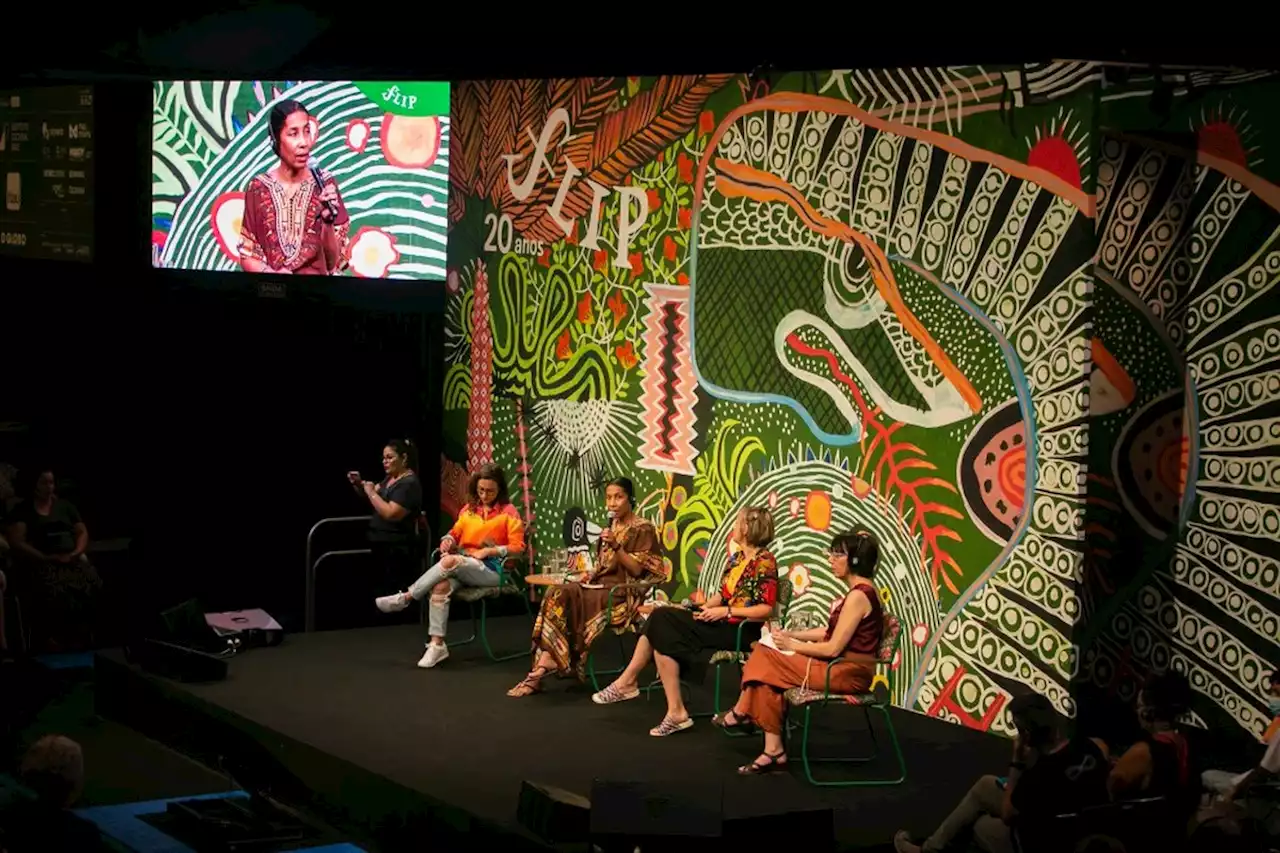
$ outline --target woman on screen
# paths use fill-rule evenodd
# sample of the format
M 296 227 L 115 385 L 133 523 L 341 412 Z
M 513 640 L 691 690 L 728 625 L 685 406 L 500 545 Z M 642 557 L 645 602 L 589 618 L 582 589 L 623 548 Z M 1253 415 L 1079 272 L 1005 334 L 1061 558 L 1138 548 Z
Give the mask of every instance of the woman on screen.
M 309 159 L 314 142 L 312 117 L 299 101 L 285 100 L 276 104 L 269 113 L 268 142 L 279 161 L 265 172 L 252 178 L 246 188 L 239 246 L 240 263 L 244 271 L 300 275 L 332 275 L 346 267 L 349 218 L 333 176 L 311 164 Z

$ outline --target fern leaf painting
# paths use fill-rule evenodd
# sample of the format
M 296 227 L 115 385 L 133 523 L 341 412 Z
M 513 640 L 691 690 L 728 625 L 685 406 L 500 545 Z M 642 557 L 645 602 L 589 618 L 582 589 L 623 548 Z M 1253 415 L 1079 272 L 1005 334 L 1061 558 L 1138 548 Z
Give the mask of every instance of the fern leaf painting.
M 448 83 L 279 81 L 263 80 L 240 82 L 157 82 L 153 91 L 152 263 L 165 268 L 216 271 L 239 270 L 246 192 L 251 182 L 271 173 L 281 163 L 268 141 L 272 109 L 287 100 L 301 103 L 309 117 L 310 146 L 307 155 L 325 180 L 335 183 L 348 221 L 342 227 L 341 259 L 332 265 L 341 274 L 368 277 L 444 280 L 448 213 L 450 120 Z M 272 226 L 284 235 L 287 223 L 284 199 L 272 196 Z

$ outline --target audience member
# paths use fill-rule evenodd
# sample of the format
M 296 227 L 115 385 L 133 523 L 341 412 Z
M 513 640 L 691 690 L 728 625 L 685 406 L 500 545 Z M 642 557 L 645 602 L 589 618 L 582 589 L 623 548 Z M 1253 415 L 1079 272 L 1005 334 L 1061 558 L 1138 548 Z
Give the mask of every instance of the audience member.
M 94 825 L 75 816 L 71 810 L 83 791 L 84 777 L 84 763 L 81 747 L 74 741 L 62 736 L 50 735 L 39 739 L 26 753 L 21 763 L 20 780 L 35 796 L 35 801 L 11 805 L 0 817 L 0 827 L 3 831 L 3 845 L 9 853 L 62 853 L 90 853 L 107 849 Z
M 7 536 L 16 570 L 23 587 L 35 598 L 30 609 L 37 610 L 47 618 L 51 644 L 56 646 L 73 634 L 92 636 L 95 603 L 102 584 L 97 572 L 85 555 L 90 541 L 87 528 L 74 505 L 58 496 L 54 473 L 47 468 L 36 468 L 36 474 L 25 493 L 28 497 L 15 507 L 8 520 Z
M 978 847 L 988 853 L 1012 853 L 1015 849 L 1012 828 L 1016 827 L 1023 850 L 1042 850 L 1050 845 L 1037 832 L 1052 832 L 1046 822 L 1060 814 L 1074 813 L 1105 801 L 1108 760 L 1106 745 L 1099 741 L 1065 734 L 1065 721 L 1046 697 L 1034 693 L 1015 698 L 1008 707 L 1017 731 L 1008 777 L 982 776 L 942 825 L 920 845 L 913 844 L 905 830 L 898 833 L 894 841 L 897 853 L 937 853 L 968 832 Z
M 1242 801 L 1256 783 L 1271 779 L 1280 774 L 1280 735 L 1275 732 L 1275 720 L 1264 733 L 1265 750 L 1259 763 L 1244 773 L 1237 773 L 1215 769 L 1204 771 L 1201 777 L 1203 787 L 1212 794 L 1218 795 L 1227 803 Z M 1280 669 L 1271 674 L 1268 680 L 1269 688 L 1269 709 L 1274 719 L 1280 720 Z
M 1175 671 L 1166 671 L 1149 677 L 1138 693 L 1137 713 L 1145 735 L 1118 758 L 1108 778 L 1107 786 L 1112 799 L 1164 797 L 1188 819 L 1194 810 L 1199 796 L 1187 738 L 1179 728 L 1178 719 L 1190 709 L 1191 689 L 1185 676 Z

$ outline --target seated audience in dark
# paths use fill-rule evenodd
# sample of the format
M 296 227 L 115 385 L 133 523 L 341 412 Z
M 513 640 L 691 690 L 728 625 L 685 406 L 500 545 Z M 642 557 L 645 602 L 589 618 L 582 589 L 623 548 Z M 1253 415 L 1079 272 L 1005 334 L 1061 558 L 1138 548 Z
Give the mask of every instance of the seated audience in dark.
M 1263 735 L 1264 750 L 1260 761 L 1246 772 L 1238 773 L 1217 769 L 1207 770 L 1200 776 L 1204 789 L 1218 796 L 1226 803 L 1238 803 L 1244 801 L 1258 783 L 1270 781 L 1280 776 L 1280 729 L 1277 725 L 1280 721 L 1280 669 L 1268 676 L 1268 710 L 1272 718 Z
M 53 471 L 39 468 L 25 499 L 8 516 L 6 533 L 14 567 L 10 585 L 21 585 L 24 595 L 31 598 L 30 606 L 24 598 L 24 609 L 38 615 L 42 630 L 55 646 L 76 634 L 81 641 L 91 634 L 95 600 L 101 588 L 101 580 L 86 555 L 90 540 L 86 526 L 74 505 L 58 496 Z
M 907 832 L 901 830 L 893 840 L 897 853 L 939 853 L 968 833 L 978 848 L 989 853 L 1012 853 L 1015 849 L 1013 833 L 1016 828 L 1022 850 L 1045 850 L 1036 833 L 1055 816 L 1105 802 L 1108 758 L 1104 743 L 1092 739 L 1068 736 L 1065 732 L 1065 721 L 1046 697 L 1034 694 L 1016 697 L 1008 706 L 1017 732 L 1007 777 L 982 776 L 947 819 L 920 846 L 912 842 Z
M 1144 733 L 1142 737 L 1118 757 L 1106 782 L 1112 800 L 1164 797 L 1173 811 L 1172 820 L 1189 821 L 1199 802 L 1199 774 L 1195 773 L 1188 741 L 1177 720 L 1190 709 L 1191 688 L 1184 674 L 1171 670 L 1148 678 L 1138 693 L 1137 712 Z
M 0 811 L 0 848 L 12 853 L 95 853 L 107 849 L 98 830 L 93 824 L 74 815 L 71 810 L 80 796 L 84 782 L 83 754 L 80 745 L 64 736 L 50 735 L 39 739 L 26 753 L 21 764 L 20 781 L 35 797 L 34 801 L 15 802 Z

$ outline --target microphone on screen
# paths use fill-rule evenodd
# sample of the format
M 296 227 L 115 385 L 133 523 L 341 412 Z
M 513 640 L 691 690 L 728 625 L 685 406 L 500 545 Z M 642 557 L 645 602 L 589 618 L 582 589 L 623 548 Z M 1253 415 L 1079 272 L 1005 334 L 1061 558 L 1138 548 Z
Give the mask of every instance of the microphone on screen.
M 314 158 L 308 159 L 308 168 L 319 189 L 323 191 L 325 185 L 317 162 Z M 336 218 L 337 214 L 337 210 L 335 204 L 331 201 L 324 201 L 325 209 L 329 212 L 331 218 Z

